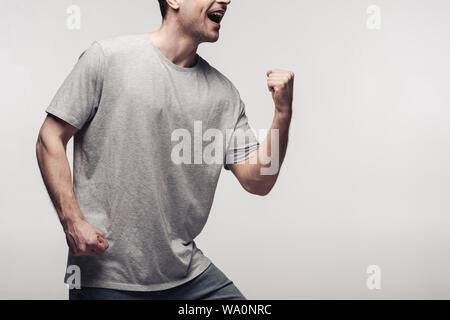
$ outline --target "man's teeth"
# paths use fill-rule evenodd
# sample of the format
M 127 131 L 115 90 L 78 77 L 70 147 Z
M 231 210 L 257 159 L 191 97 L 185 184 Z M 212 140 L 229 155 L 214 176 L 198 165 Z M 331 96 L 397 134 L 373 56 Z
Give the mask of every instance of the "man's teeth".
M 219 23 L 223 17 L 223 14 L 219 12 L 214 12 L 209 14 L 208 13 L 208 17 L 212 20 L 217 23 Z

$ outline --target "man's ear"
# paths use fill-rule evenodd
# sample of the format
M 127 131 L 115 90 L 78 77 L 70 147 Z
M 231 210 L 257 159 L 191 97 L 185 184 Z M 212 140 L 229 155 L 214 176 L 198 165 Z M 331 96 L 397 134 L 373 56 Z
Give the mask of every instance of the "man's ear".
M 180 2 L 184 1 L 182 0 L 167 0 L 167 2 L 168 6 L 175 10 L 178 10 L 180 6 Z

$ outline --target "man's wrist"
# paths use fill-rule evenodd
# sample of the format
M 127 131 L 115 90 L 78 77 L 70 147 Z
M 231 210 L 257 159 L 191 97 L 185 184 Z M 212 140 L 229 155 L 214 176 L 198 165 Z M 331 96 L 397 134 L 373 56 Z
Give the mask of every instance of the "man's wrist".
M 84 217 L 78 215 L 74 215 L 76 216 L 73 216 L 61 218 L 61 222 L 64 232 L 67 232 L 67 230 L 72 228 L 75 225 L 81 222 L 85 221 Z

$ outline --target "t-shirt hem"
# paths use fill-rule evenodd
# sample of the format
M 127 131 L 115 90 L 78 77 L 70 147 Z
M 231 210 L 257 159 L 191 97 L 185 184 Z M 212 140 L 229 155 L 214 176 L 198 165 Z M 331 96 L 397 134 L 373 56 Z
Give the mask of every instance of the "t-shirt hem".
M 49 107 L 44 111 L 51 114 L 61 119 L 80 130 L 82 126 L 79 123 L 75 118 L 60 111 L 51 107 Z
M 250 151 L 247 152 L 241 159 L 237 159 L 233 162 L 229 163 L 225 162 L 223 166 L 224 169 L 227 170 L 231 170 L 230 165 L 234 164 L 238 164 L 244 162 L 249 159 L 256 155 L 257 152 L 260 145 L 259 142 L 254 143 L 256 144 L 250 145 Z
M 183 284 L 193 279 L 198 276 L 208 268 L 212 262 L 210 259 L 205 256 L 203 257 L 205 258 L 202 262 L 189 276 L 180 280 L 161 284 L 146 285 L 136 284 L 131 284 L 114 282 L 96 281 L 81 281 L 81 287 L 89 287 L 109 289 L 117 290 L 146 292 L 155 291 L 165 290 L 173 288 Z

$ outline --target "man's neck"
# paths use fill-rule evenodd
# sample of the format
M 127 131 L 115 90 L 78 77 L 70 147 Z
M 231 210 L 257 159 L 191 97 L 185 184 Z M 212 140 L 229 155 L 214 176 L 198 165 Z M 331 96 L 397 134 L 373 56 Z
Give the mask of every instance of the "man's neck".
M 178 66 L 187 68 L 192 67 L 197 63 L 196 58 L 196 52 L 199 44 L 194 40 L 182 32 L 177 25 L 166 22 L 156 31 L 150 33 L 150 37 L 155 45 L 165 57 Z

